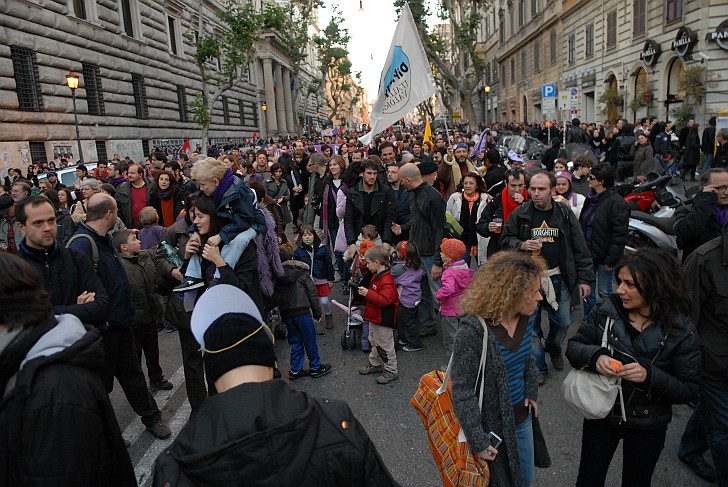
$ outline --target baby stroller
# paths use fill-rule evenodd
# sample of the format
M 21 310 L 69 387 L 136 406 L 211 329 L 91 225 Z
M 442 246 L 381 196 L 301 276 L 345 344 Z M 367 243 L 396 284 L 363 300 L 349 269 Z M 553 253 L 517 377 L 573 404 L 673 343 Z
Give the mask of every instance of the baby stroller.
M 357 341 L 361 338 L 363 319 L 362 315 L 359 311 L 358 304 L 363 304 L 363 301 L 357 292 L 358 287 L 363 286 L 368 286 L 369 276 L 362 276 L 361 262 L 363 261 L 358 251 L 352 260 L 351 269 L 351 274 L 352 278 L 345 284 L 348 288 L 348 302 L 346 306 L 332 299 L 332 303 L 346 313 L 347 317 L 347 325 L 341 336 L 341 345 L 343 350 L 355 350 Z

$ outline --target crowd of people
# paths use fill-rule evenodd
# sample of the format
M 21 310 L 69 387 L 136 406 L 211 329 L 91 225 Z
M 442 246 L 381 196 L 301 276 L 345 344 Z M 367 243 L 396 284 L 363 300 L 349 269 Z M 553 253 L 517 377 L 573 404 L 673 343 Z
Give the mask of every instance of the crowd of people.
M 662 450 L 673 404 L 698 404 L 679 445 L 678 457 L 705 479 L 728 478 L 728 424 L 724 412 L 728 347 L 724 341 L 728 287 L 721 269 L 728 251 L 728 131 L 707 127 L 700 138 L 693 120 L 673 139 L 674 124 L 645 118 L 637 127 L 623 121 L 599 127 L 574 119 L 565 134 L 553 126 L 493 126 L 483 131 L 484 143 L 476 143 L 466 126 L 424 140 L 421 127 L 386 133 L 365 147 L 352 134 L 316 139 L 272 140 L 260 148 L 238 143 L 173 157 L 160 150 L 140 164 L 127 160 L 100 161 L 94 171 L 76 165 L 77 182 L 67 189 L 49 165 L 37 164 L 25 174 L 11 169 L 0 191 L 0 273 L 12 277 L 0 283 L 0 419 L 4 438 L 0 450 L 3 484 L 135 484 L 133 472 L 108 396 L 116 380 L 148 431 L 159 439 L 172 435 L 149 389 L 173 390 L 160 365 L 158 331 L 178 331 L 187 393 L 192 412 L 187 427 L 156 461 L 156 485 L 195 485 L 200 482 L 315 485 L 323 474 L 355 484 L 396 485 L 364 430 L 344 402 L 315 399 L 277 380 L 285 366 L 272 345 L 277 319 L 290 347 L 287 380 L 324 377 L 334 369 L 320 355 L 316 336 L 334 332 L 334 306 L 361 328 L 358 344 L 368 357 L 356 370 L 384 385 L 399 379 L 397 353 L 429 353 L 422 338 L 440 333 L 447 357 L 431 357 L 436 367 L 452 356 L 453 405 L 471 449 L 491 465 L 493 486 L 530 486 L 535 468 L 550 466 L 547 444 L 538 422 L 538 388 L 548 380 L 549 368 L 575 367 L 622 380 L 624 393 L 605 419 L 584 419 L 578 486 L 602 485 L 618 443 L 624 441 L 623 484 L 648 486 Z M 694 204 L 677 210 L 674 227 L 684 249 L 684 263 L 656 248 L 626 251 L 630 208 L 614 188 L 617 179 L 646 176 L 656 167 L 701 181 Z M 520 153 L 498 150 L 500 131 L 553 141 L 542 161 L 525 161 Z M 593 152 L 569 162 L 559 147 L 562 140 L 589 146 Z M 482 341 L 488 342 L 484 405 L 477 401 Z M 267 469 L 269 455 L 286 458 L 285 468 Z M 571 339 L 568 332 L 581 305 L 584 319 Z M 42 454 L 60 449 L 79 453 L 65 458 Z M 503 443 L 494 447 L 489 431 L 499 434 Z M 710 448 L 716 468 L 702 456 Z M 608 348 L 600 341 L 608 325 Z M 232 414 L 235 408 L 248 408 L 246 415 Z M 540 316 L 546 310 L 547 335 Z

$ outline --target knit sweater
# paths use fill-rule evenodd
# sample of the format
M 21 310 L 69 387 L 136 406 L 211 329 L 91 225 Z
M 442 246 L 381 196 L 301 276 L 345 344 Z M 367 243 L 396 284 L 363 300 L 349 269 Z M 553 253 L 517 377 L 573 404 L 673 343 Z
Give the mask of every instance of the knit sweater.
M 460 320 L 460 327 L 453 346 L 452 379 L 452 396 L 455 413 L 473 452 L 479 452 L 485 450 L 489 444 L 487 435 L 491 431 L 497 433 L 503 440 L 496 459 L 490 463 L 491 487 L 516 487 L 522 485 L 522 477 L 516 439 L 514 413 L 512 407 L 505 364 L 493 333 L 489 334 L 485 379 L 485 391 L 482 412 L 479 408 L 478 395 L 475 389 L 482 348 L 484 330 L 478 318 L 471 315 L 464 315 Z M 545 441 L 537 418 L 533 416 L 533 426 L 535 465 L 540 468 L 548 468 L 551 464 Z M 538 374 L 533 356 L 528 355 L 524 376 L 526 397 L 534 400 L 538 400 Z

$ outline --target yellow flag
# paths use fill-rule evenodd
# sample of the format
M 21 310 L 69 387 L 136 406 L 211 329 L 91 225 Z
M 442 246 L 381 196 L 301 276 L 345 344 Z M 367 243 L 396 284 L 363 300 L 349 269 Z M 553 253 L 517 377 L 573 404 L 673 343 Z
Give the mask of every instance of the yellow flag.
M 424 134 L 423 138 L 423 142 L 428 142 L 432 143 L 432 136 L 431 129 L 429 121 L 426 121 L 426 125 Z

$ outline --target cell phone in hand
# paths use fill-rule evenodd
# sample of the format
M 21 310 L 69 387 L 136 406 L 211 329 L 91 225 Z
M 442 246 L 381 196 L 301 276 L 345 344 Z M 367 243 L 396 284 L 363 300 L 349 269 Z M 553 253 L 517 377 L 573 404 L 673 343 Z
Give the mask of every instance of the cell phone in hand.
M 499 447 L 502 442 L 502 438 L 492 431 L 488 434 L 488 436 L 489 442 L 492 447 L 496 449 Z

